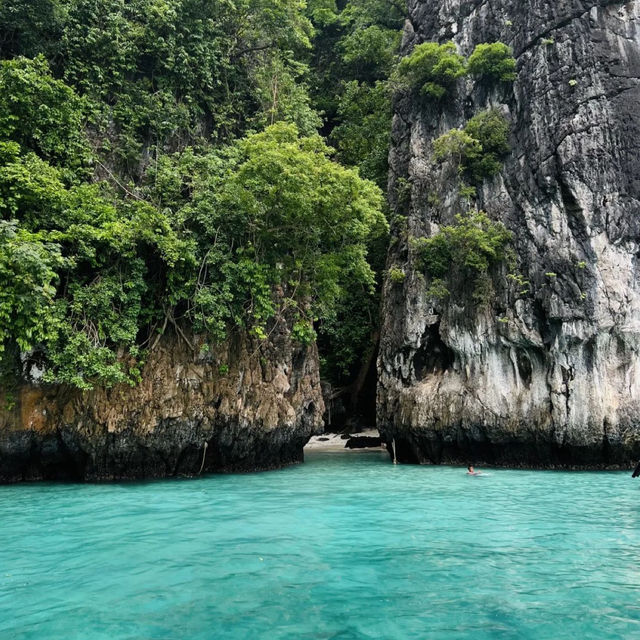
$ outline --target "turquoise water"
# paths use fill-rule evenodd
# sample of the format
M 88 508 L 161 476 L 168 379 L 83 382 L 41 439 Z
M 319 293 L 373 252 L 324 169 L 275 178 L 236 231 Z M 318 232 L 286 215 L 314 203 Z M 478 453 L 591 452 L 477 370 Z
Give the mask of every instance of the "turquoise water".
M 395 466 L 378 453 L 332 454 L 315 453 L 306 464 L 277 472 L 146 483 L 106 485 L 38 484 L 0 487 L 0 639 L 287 639 L 620 638 L 640 638 L 640 484 L 627 473 L 567 473 L 493 470 L 488 477 L 470 478 L 460 468 Z

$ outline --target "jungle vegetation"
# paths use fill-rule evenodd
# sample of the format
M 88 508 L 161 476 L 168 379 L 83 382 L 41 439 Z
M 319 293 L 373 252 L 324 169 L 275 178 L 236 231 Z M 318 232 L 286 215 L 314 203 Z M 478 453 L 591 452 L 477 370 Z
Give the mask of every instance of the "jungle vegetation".
M 383 197 L 391 113 L 387 79 L 397 56 L 404 7 L 379 0 L 324 1 L 274 0 L 3 0 L 0 7 L 0 354 L 4 372 L 19 368 L 25 355 L 42 369 L 46 380 L 82 388 L 138 381 L 146 357 L 164 331 L 203 332 L 212 343 L 239 329 L 263 339 L 273 318 L 285 314 L 296 339 L 304 343 L 319 338 L 326 378 L 345 385 L 357 372 L 377 323 L 377 300 L 387 234 Z
M 1 0 L 0 13 L 0 373 L 17 372 L 27 360 L 36 364 L 47 381 L 88 389 L 96 385 L 137 384 L 147 355 L 167 331 L 183 337 L 203 333 L 213 345 L 238 329 L 264 340 L 275 317 L 286 317 L 298 342 L 318 341 L 324 379 L 356 395 L 373 360 L 377 343 L 379 294 L 388 240 L 385 198 L 393 93 L 399 72 L 435 96 L 461 73 L 486 74 L 502 82 L 513 75 L 508 49 L 476 50 L 466 64 L 451 45 L 420 45 L 398 65 L 405 6 L 402 0 L 35 0 Z M 500 124 L 495 120 L 467 133 L 475 139 Z M 490 150 L 483 137 L 484 152 L 503 153 L 500 144 Z

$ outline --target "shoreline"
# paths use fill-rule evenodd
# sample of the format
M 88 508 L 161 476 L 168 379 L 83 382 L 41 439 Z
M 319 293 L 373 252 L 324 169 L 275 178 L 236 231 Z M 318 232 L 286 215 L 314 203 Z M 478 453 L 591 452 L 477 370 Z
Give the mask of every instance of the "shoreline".
M 362 451 L 386 451 L 386 445 L 358 447 L 351 448 L 346 446 L 350 439 L 355 438 L 380 438 L 379 432 L 375 429 L 368 429 L 360 432 L 351 434 L 329 433 L 313 436 L 305 446 L 303 450 L 305 454 L 311 452 L 340 452 L 350 453 Z

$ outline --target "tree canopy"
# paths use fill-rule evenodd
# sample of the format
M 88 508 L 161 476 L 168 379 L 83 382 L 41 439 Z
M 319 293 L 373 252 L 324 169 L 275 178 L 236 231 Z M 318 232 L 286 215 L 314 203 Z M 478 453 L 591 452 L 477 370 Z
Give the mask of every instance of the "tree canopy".
M 264 339 L 269 321 L 280 313 L 290 318 L 296 340 L 314 339 L 314 324 L 332 316 L 354 282 L 370 292 L 376 279 L 367 258 L 369 242 L 386 231 L 380 188 L 335 161 L 334 152 L 316 132 L 322 121 L 307 91 L 308 63 L 313 28 L 303 1 L 255 0 L 210 3 L 197 0 L 138 0 L 126 3 L 97 0 L 37 0 L 28 7 L 17 0 L 7 0 L 0 9 L 5 34 L 0 65 L 0 347 L 3 369 L 36 363 L 47 380 L 84 388 L 138 380 L 146 355 L 169 325 L 186 337 L 195 330 L 213 341 L 224 339 L 236 326 Z

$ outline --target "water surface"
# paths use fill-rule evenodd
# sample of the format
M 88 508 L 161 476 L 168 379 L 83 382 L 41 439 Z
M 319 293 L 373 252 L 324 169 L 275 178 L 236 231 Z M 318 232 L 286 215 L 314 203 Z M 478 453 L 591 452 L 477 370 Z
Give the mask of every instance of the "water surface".
M 393 466 L 382 453 L 312 453 L 306 464 L 275 472 L 156 482 L 102 485 L 40 484 L 0 487 L 0 638 L 13 640 L 102 639 L 337 639 L 640 638 L 640 484 L 627 473 L 571 473 L 492 470 L 487 478 L 468 478 L 461 468 Z

